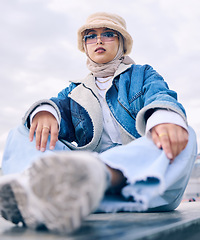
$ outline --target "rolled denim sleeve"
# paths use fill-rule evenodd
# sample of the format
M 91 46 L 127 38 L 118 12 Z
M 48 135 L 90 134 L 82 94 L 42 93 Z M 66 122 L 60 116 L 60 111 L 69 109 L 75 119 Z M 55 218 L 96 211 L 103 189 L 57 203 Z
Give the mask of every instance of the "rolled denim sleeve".
M 183 118 L 187 125 L 187 122 L 185 110 L 182 105 L 182 104 L 177 101 L 177 93 L 174 91 L 169 89 L 168 85 L 167 84 L 164 80 L 162 76 L 155 71 L 151 66 L 147 65 L 145 67 L 144 74 L 143 79 L 144 77 L 143 90 L 142 88 L 143 94 L 143 99 L 144 105 L 142 109 L 138 112 L 136 119 L 136 128 L 140 135 L 144 135 L 145 134 L 147 118 L 151 115 L 148 113 L 152 113 L 157 109 L 163 109 L 170 110 L 177 113 L 178 114 Z

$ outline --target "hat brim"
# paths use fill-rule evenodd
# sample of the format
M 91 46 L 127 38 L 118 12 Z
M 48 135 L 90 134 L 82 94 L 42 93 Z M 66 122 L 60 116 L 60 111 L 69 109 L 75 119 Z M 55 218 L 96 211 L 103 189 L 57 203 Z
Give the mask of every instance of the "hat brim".
M 112 29 L 117 31 L 123 36 L 124 40 L 124 55 L 128 55 L 131 51 L 133 42 L 133 40 L 130 34 L 123 28 L 113 22 L 107 21 L 104 20 L 103 22 L 99 21 L 94 22 L 91 24 L 86 24 L 79 28 L 78 33 L 78 48 L 81 52 L 85 52 L 83 39 L 85 30 L 89 29 L 98 28 L 107 28 Z

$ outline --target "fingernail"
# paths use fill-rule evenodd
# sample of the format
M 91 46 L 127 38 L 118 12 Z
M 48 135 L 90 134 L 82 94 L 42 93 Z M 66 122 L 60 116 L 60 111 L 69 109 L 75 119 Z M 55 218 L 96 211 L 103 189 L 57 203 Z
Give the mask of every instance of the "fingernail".
M 172 153 L 167 153 L 167 157 L 170 159 L 173 159 L 173 157 Z
M 156 144 L 158 148 L 161 148 L 161 143 L 159 142 Z
M 35 149 L 40 150 L 40 147 L 38 146 L 35 147 L 37 148 Z
M 54 148 L 54 146 L 50 146 L 50 150 L 53 150 Z
M 41 151 L 44 152 L 45 150 L 45 148 L 41 148 Z

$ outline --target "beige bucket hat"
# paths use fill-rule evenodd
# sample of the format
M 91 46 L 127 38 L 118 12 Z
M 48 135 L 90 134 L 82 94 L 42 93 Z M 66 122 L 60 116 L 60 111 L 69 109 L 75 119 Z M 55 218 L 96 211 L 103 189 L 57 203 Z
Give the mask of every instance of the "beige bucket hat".
M 83 52 L 85 52 L 83 38 L 85 30 L 93 28 L 99 28 L 104 27 L 112 29 L 117 31 L 123 36 L 124 42 L 124 54 L 127 55 L 131 52 L 133 41 L 131 35 L 127 32 L 126 28 L 126 24 L 125 20 L 121 17 L 115 14 L 107 13 L 103 12 L 99 12 L 91 15 L 87 18 L 86 22 L 83 26 L 78 29 L 78 49 Z

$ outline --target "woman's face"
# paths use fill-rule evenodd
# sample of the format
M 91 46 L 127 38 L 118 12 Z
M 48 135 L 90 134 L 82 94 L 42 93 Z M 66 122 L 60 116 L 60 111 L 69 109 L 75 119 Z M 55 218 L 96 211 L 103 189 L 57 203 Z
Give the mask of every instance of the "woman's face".
M 116 55 L 118 51 L 119 45 L 119 41 L 117 33 L 113 30 L 106 28 L 94 28 L 96 29 L 91 29 L 87 31 L 86 35 L 88 36 L 89 34 L 89 38 L 86 37 L 85 42 L 86 49 L 87 53 L 91 60 L 92 60 L 97 63 L 101 64 L 103 63 L 107 63 L 113 60 Z M 97 40 L 95 37 L 97 34 Z M 111 38 L 108 37 L 111 36 Z M 102 36 L 101 38 L 99 37 Z M 92 41 L 90 40 L 93 39 Z

